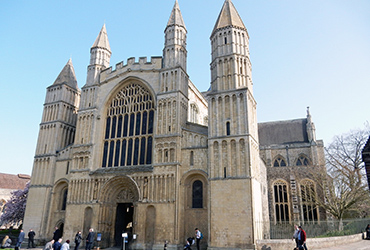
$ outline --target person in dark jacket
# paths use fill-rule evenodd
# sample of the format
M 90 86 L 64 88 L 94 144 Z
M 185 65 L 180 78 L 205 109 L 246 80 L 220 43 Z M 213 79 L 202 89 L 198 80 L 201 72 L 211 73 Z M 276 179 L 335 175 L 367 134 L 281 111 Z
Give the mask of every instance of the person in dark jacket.
M 76 233 L 75 238 L 75 248 L 73 249 L 78 250 L 80 244 L 82 239 L 82 235 L 80 230 L 79 232 Z
M 57 242 L 56 240 L 54 244 L 53 245 L 53 249 L 56 250 L 61 250 L 62 244 L 61 245 L 62 239 L 61 237 Z
M 56 243 L 62 236 L 61 230 L 57 227 L 55 227 L 55 230 L 53 234 L 53 238 Z
M 95 234 L 92 227 L 91 229 L 90 227 L 89 232 L 86 238 L 86 248 L 84 249 L 88 250 L 91 250 L 92 248 L 95 236 Z
M 36 235 L 34 231 L 31 229 L 30 229 L 28 233 L 28 248 L 35 248 L 34 239 L 35 235 Z
M 17 240 L 15 247 L 15 249 L 20 249 L 21 247 L 22 241 L 23 243 L 25 236 L 25 234 L 22 228 L 20 231 L 20 233 Z

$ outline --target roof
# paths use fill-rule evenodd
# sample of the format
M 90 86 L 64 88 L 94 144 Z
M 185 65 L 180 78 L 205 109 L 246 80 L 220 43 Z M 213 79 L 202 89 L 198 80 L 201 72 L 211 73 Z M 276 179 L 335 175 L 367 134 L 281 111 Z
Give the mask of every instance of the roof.
M 105 24 L 104 24 L 100 32 L 91 48 L 99 47 L 100 48 L 104 48 L 108 50 L 109 51 L 111 51 L 110 46 L 108 39 L 106 28 Z
M 71 87 L 75 89 L 77 89 L 77 80 L 75 74 L 74 68 L 71 59 L 69 59 L 67 63 L 62 70 L 53 84 L 54 85 L 62 84 L 66 84 Z
M 176 0 L 176 1 L 172 10 L 169 20 L 167 24 L 167 28 L 169 26 L 176 25 L 184 27 L 186 30 L 185 24 L 183 20 L 183 19 L 179 6 L 178 1 Z
M 235 7 L 231 1 L 232 0 L 225 0 L 224 4 L 221 10 L 213 30 L 212 34 L 217 30 L 229 26 L 238 27 L 246 30 L 245 26 Z
M 265 146 L 277 144 L 300 143 L 308 143 L 307 126 L 307 118 L 302 118 L 304 119 L 299 119 L 261 123 L 258 124 L 259 142 L 261 146 Z
M 3 189 L 8 189 L 15 190 L 24 189 L 28 181 L 30 181 L 31 176 L 23 174 L 19 174 L 15 175 L 11 174 L 0 173 L 0 188 Z

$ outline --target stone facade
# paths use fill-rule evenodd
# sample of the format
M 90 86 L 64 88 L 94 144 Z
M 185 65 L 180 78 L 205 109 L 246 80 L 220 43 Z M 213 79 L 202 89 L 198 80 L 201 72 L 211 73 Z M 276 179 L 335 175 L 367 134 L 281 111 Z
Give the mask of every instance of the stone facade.
M 176 0 L 165 30 L 165 43 L 162 57 L 142 58 L 130 58 L 125 62 L 118 63 L 114 69 L 109 66 L 111 52 L 105 25 L 92 46 L 86 84 L 79 90 L 70 59 L 56 80 L 47 90 L 34 163 L 24 225 L 25 231 L 32 227 L 44 241 L 50 238 L 56 225 L 61 228 L 65 238 L 72 239 L 75 233 L 80 230 L 86 235 L 90 226 L 103 235 L 99 247 L 108 247 L 122 244 L 121 233 L 126 231 L 130 236 L 131 249 L 162 249 L 165 241 L 169 242 L 167 249 L 176 249 L 184 244 L 187 237 L 194 235 L 194 228 L 198 227 L 203 232 L 202 249 L 256 249 L 256 239 L 269 238 L 269 219 L 278 222 L 304 221 L 303 213 L 308 209 L 300 209 L 299 183 L 306 178 L 304 172 L 296 171 L 293 162 L 300 162 L 300 168 L 315 167 L 323 163 L 322 141 L 316 141 L 314 127 L 309 114 L 301 122 L 305 128 L 292 135 L 287 130 L 284 136 L 279 133 L 280 126 L 257 125 L 256 104 L 253 95 L 253 87 L 249 49 L 249 35 L 236 9 L 230 0 L 225 0 L 211 36 L 212 51 L 211 74 L 211 88 L 202 94 L 190 80 L 186 70 L 187 53 L 186 46 L 186 28 Z M 280 164 L 285 158 L 286 147 L 289 147 L 289 160 L 285 169 L 273 167 L 278 155 Z M 283 183 L 279 191 L 284 197 L 273 198 L 276 180 Z M 274 206 L 281 206 L 285 214 L 276 220 Z M 281 135 L 273 143 L 274 132 Z M 280 138 L 294 138 L 292 142 Z M 260 143 L 259 137 L 263 138 L 265 143 Z

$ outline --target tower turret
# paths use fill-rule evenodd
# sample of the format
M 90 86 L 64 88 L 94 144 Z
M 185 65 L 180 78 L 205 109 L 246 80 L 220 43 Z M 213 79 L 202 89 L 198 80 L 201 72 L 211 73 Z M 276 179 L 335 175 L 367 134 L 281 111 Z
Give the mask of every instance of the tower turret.
M 210 37 L 212 49 L 211 76 L 211 89 L 220 91 L 225 90 L 236 89 L 246 87 L 252 92 L 252 86 L 251 65 L 249 51 L 249 38 L 247 30 L 243 22 L 233 4 L 230 0 L 226 0 L 223 6 Z
M 224 249 L 228 248 L 239 249 L 255 249 L 256 239 L 263 238 L 264 228 L 257 222 L 268 221 L 268 216 L 263 211 L 263 204 L 267 204 L 267 195 L 265 191 L 267 185 L 265 165 L 260 161 L 256 112 L 256 102 L 253 96 L 248 44 L 248 33 L 240 17 L 231 0 L 225 0 L 224 4 L 217 20 L 210 38 L 212 47 L 211 76 L 211 89 L 208 94 L 209 116 L 208 139 L 208 149 L 209 155 L 208 168 L 210 188 L 210 209 L 212 216 L 209 227 L 211 234 L 208 248 L 217 249 Z M 225 210 L 232 211 L 240 216 L 234 218 L 224 214 Z M 224 237 L 229 240 L 227 243 L 218 235 L 226 233 Z M 225 190 L 236 190 L 232 193 L 225 193 Z
M 187 57 L 186 42 L 186 38 L 187 32 L 177 0 L 176 0 L 168 22 L 165 31 L 165 46 L 163 50 L 163 68 L 172 68 L 180 66 L 186 73 Z
M 98 76 L 101 71 L 109 66 L 111 54 L 112 54 L 111 51 L 109 43 L 105 23 L 90 50 L 90 64 L 88 67 L 88 71 L 87 76 L 86 85 L 92 85 L 98 81 L 99 80 Z

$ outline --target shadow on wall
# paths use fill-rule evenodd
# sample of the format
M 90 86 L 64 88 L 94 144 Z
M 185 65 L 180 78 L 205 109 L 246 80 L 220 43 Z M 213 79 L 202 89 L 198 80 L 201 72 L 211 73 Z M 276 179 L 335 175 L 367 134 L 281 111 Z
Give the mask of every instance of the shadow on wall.
M 265 245 L 263 246 L 262 246 L 261 250 L 271 250 L 271 247 Z

